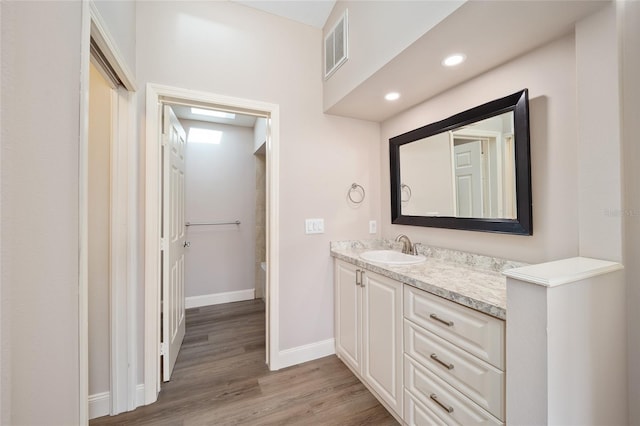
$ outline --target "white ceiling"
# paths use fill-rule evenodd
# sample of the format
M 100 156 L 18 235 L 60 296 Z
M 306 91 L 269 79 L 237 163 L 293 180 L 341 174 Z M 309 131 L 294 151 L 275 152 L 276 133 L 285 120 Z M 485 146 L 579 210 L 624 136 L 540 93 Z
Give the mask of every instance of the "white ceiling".
M 327 106 L 326 113 L 379 122 L 394 116 L 403 111 L 523 54 L 573 31 L 576 22 L 606 5 L 608 1 L 587 0 L 523 1 L 468 1 L 458 9 L 333 105 Z M 466 53 L 467 61 L 455 68 L 445 68 L 440 64 L 444 57 L 453 52 Z M 402 95 L 398 101 L 390 102 L 384 100 L 384 95 L 392 90 Z
M 293 20 L 318 28 L 322 29 L 336 1 L 334 0 L 283 0 L 279 1 L 265 0 L 252 1 L 238 0 L 231 0 L 237 3 L 276 15 Z

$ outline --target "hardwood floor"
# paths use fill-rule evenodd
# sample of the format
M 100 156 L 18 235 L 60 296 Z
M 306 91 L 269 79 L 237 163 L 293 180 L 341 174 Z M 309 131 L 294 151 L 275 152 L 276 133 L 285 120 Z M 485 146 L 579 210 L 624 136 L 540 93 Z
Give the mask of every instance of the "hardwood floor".
M 270 373 L 265 364 L 264 303 L 260 300 L 188 309 L 186 335 L 170 382 L 163 384 L 157 403 L 116 416 L 93 419 L 90 426 L 115 425 L 377 425 L 397 425 L 396 421 L 335 355 Z

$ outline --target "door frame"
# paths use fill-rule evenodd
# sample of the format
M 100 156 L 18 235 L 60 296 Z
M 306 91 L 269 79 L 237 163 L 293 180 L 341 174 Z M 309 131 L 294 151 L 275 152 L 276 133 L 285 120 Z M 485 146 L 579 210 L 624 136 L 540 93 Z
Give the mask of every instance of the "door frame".
M 278 357 L 279 337 L 279 204 L 279 105 L 275 104 L 151 83 L 146 85 L 145 154 L 145 289 L 144 382 L 145 404 L 156 402 L 161 385 L 160 366 L 160 219 L 161 206 L 160 187 L 162 169 L 160 163 L 160 158 L 162 103 L 186 103 L 268 118 L 267 153 L 266 179 L 267 183 L 267 225 L 266 234 L 267 240 L 266 255 L 267 265 L 266 294 L 266 363 L 272 371 L 280 368 Z
M 136 93 L 135 80 L 94 2 L 90 0 L 82 2 L 81 83 L 79 165 L 79 287 L 78 291 L 79 307 L 78 351 L 79 361 L 79 424 L 89 424 L 89 396 L 88 269 L 88 191 L 89 64 L 91 60 L 90 40 L 93 38 L 107 63 L 124 86 L 112 92 L 112 125 L 110 179 L 110 219 L 111 223 L 110 240 L 110 361 L 110 381 L 108 401 L 109 414 L 132 410 L 140 405 L 136 394 L 137 371 L 136 304 L 136 279 L 137 257 L 136 247 L 137 221 L 137 194 L 132 184 L 138 174 L 135 118 Z

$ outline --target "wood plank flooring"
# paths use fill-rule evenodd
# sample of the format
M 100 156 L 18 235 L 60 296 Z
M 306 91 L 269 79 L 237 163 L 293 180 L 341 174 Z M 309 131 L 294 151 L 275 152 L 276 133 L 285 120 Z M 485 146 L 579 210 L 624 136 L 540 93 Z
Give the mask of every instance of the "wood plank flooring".
M 117 425 L 340 425 L 398 425 L 396 421 L 335 355 L 273 372 L 265 366 L 264 304 L 260 299 L 186 310 L 186 335 L 170 382 L 164 383 L 157 402 L 117 416 L 105 416 L 91 421 L 90 426 Z

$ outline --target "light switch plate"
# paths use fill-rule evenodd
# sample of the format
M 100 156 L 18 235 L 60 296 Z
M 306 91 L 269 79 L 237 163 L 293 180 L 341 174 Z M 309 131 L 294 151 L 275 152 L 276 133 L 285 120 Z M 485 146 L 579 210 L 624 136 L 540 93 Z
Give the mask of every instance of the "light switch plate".
M 305 234 L 319 234 L 324 233 L 324 218 L 314 218 L 312 219 L 305 219 Z
M 377 232 L 377 222 L 374 220 L 370 220 L 369 223 L 369 233 L 372 234 L 376 234 Z

